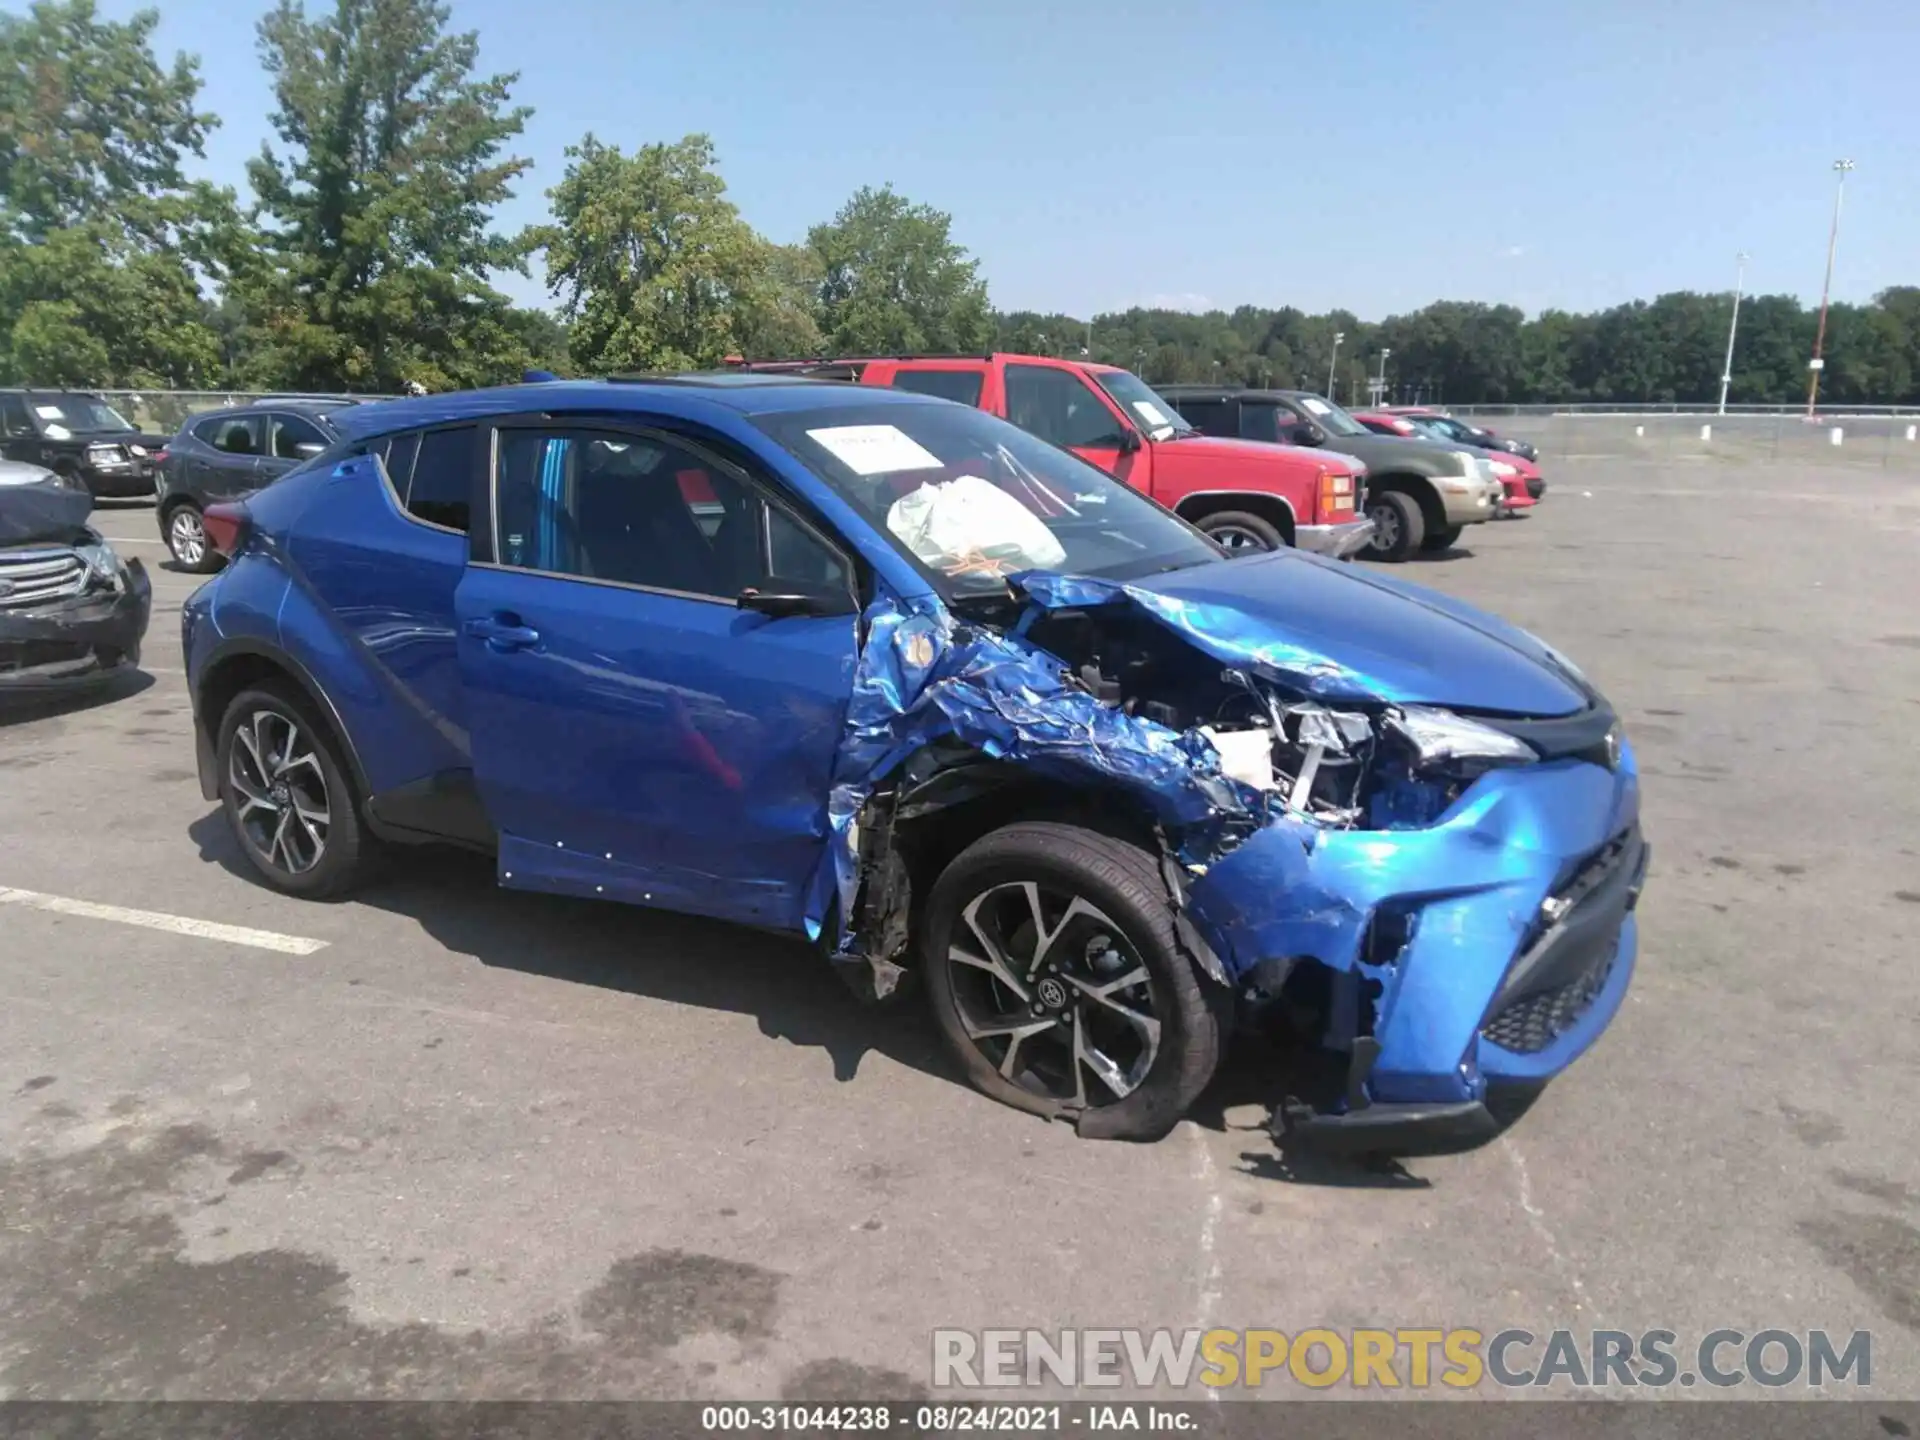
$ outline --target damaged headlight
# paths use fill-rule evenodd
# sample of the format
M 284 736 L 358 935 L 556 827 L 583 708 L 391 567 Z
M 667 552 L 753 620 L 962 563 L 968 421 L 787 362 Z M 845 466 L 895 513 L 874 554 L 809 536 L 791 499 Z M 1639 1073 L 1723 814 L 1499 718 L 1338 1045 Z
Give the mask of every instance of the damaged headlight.
M 1538 758 L 1535 751 L 1524 742 L 1497 729 L 1446 710 L 1416 706 L 1406 706 L 1389 712 L 1385 721 L 1388 731 L 1403 740 L 1413 751 L 1415 769 L 1434 769 L 1469 761 L 1479 766 L 1532 763 Z
M 94 582 L 110 584 L 117 589 L 123 582 L 126 573 L 124 562 L 108 541 L 103 538 L 96 539 L 74 546 L 74 553 L 84 561 Z

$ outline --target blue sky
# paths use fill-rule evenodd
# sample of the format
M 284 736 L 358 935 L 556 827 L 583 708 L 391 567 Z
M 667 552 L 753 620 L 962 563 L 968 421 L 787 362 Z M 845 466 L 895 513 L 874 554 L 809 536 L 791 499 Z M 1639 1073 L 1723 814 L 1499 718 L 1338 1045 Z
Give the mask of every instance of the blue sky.
M 1911 0 L 1665 0 L 1329 3 L 1095 0 L 624 0 L 452 0 L 455 26 L 478 30 L 486 69 L 521 72 L 515 97 L 536 108 L 519 147 L 536 165 L 501 221 L 512 226 L 542 218 L 567 145 L 589 131 L 627 148 L 703 130 L 714 137 L 731 196 L 751 223 L 775 240 L 796 241 L 862 184 L 884 182 L 954 214 L 954 236 L 979 257 L 997 306 L 1088 313 L 1136 304 L 1344 306 L 1375 320 L 1444 297 L 1585 310 L 1669 290 L 1730 288 L 1736 250 L 1749 251 L 1748 289 L 1818 298 L 1837 156 L 1853 158 L 1834 285 L 1836 298 L 1863 300 L 1886 285 L 1920 282 L 1920 6 Z M 160 47 L 202 55 L 203 105 L 221 116 L 203 172 L 236 185 L 269 129 L 271 98 L 249 28 L 260 0 L 161 0 Z M 503 286 L 523 301 L 545 298 L 538 271 Z M 131 0 L 102 0 L 107 14 L 130 13 Z

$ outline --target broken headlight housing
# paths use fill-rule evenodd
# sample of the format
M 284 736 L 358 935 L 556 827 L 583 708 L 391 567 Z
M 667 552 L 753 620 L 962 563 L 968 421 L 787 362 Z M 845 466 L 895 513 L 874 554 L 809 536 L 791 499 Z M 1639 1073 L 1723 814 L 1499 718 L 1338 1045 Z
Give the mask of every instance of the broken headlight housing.
M 94 534 L 89 540 L 74 546 L 74 552 L 88 566 L 90 586 L 108 585 L 117 591 L 124 586 L 126 571 L 124 562 L 108 541 Z
M 1465 768 L 1477 771 L 1501 765 L 1528 764 L 1538 759 L 1536 752 L 1522 740 L 1470 718 L 1443 709 L 1418 706 L 1406 706 L 1387 712 L 1385 727 L 1412 750 L 1412 766 L 1416 771 Z

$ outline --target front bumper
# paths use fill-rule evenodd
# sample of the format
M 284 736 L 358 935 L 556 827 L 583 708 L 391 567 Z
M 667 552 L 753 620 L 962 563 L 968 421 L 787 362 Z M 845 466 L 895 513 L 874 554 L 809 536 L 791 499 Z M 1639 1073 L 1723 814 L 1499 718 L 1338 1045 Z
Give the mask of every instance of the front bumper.
M 150 458 L 116 466 L 105 466 L 83 461 L 77 466 L 80 476 L 89 491 L 96 497 L 111 498 L 147 497 L 154 493 L 156 481 L 154 466 Z
M 96 683 L 137 666 L 151 611 L 151 584 L 141 561 L 126 561 L 126 579 L 119 593 L 94 592 L 25 612 L 0 611 L 0 693 L 12 694 L 62 689 Z
M 1484 522 L 1494 518 L 1502 493 L 1501 488 L 1496 481 L 1491 489 L 1477 481 L 1469 482 L 1463 490 L 1447 489 L 1449 482 L 1442 479 L 1437 486 L 1448 525 L 1457 526 Z M 1457 479 L 1450 483 L 1461 484 Z
M 1637 955 L 1636 906 L 1649 852 L 1638 830 L 1638 786 L 1630 747 L 1623 746 L 1617 769 L 1571 758 L 1487 773 L 1425 829 L 1332 831 L 1286 820 L 1270 825 L 1210 867 L 1190 888 L 1192 915 L 1233 977 L 1313 962 L 1330 973 L 1331 1002 L 1324 1044 L 1349 1056 L 1345 1097 L 1282 1102 L 1275 1125 L 1294 1142 L 1355 1151 L 1430 1153 L 1480 1144 L 1503 1129 L 1514 1092 L 1536 1089 L 1571 1064 L 1603 1033 L 1625 996 Z
M 1348 559 L 1365 547 L 1373 539 L 1374 527 L 1370 519 L 1361 517 L 1351 521 L 1327 525 L 1298 526 L 1295 533 L 1295 548 L 1335 559 Z

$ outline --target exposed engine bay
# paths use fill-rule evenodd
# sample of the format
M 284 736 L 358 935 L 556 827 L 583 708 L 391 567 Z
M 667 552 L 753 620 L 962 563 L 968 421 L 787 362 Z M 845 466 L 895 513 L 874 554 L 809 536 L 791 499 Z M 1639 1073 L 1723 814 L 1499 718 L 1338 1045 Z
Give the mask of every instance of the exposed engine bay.
M 1196 730 L 1219 752 L 1222 772 L 1292 811 L 1330 825 L 1351 826 L 1363 821 L 1376 738 L 1374 716 L 1353 709 L 1333 709 L 1283 692 L 1279 687 L 1236 668 L 1224 668 L 1151 619 L 1132 610 L 1104 607 L 1048 611 L 1027 629 L 1028 639 L 1066 662 L 1079 682 L 1099 701 L 1177 731 Z

